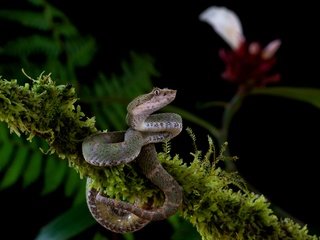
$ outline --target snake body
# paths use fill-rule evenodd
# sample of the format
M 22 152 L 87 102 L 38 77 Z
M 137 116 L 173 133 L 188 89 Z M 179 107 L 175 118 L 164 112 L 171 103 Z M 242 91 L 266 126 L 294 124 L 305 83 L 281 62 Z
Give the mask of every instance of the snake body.
M 127 108 L 128 112 L 126 120 L 129 127 L 128 131 L 99 133 L 92 135 L 85 139 L 82 145 L 83 155 L 86 161 L 93 165 L 100 167 L 114 166 L 136 160 L 143 174 L 155 185 L 162 190 L 165 196 L 165 200 L 163 204 L 160 208 L 152 209 L 145 209 L 139 206 L 139 201 L 133 204 L 108 198 L 104 196 L 101 192 L 91 187 L 91 179 L 88 177 L 87 186 L 87 201 L 90 211 L 95 219 L 102 225 L 108 229 L 115 232 L 130 232 L 135 231 L 143 227 L 152 220 L 159 220 L 164 219 L 176 212 L 182 201 L 182 189 L 172 176 L 163 168 L 157 158 L 157 153 L 154 144 L 171 139 L 180 133 L 182 128 L 182 120 L 179 115 L 172 113 L 166 113 L 152 114 L 173 101 L 176 95 L 176 90 L 154 88 L 150 93 L 139 96 L 129 103 Z

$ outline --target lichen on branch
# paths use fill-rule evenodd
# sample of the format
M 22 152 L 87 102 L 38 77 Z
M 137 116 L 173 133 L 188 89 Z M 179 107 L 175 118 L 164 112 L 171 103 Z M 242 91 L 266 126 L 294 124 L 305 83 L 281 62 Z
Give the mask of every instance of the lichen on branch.
M 45 139 L 49 146 L 48 153 L 56 153 L 61 159 L 67 159 L 72 167 L 83 177 L 90 177 L 95 180 L 95 184 L 106 192 L 109 196 L 132 202 L 137 196 L 144 202 L 153 202 L 156 206 L 162 202 L 162 193 L 140 174 L 135 164 L 116 166 L 118 167 L 101 169 L 90 165 L 84 161 L 81 150 L 82 139 L 98 131 L 95 127 L 95 120 L 85 116 L 77 102 L 76 90 L 70 85 L 56 85 L 49 75 L 42 74 L 36 79 L 31 79 L 32 84 L 19 85 L 15 79 L 10 81 L 0 78 L 0 121 L 6 122 L 11 131 L 19 135 L 22 133 L 28 136 L 29 141 L 35 136 Z M 288 219 L 280 219 L 274 215 L 269 206 L 269 202 L 262 196 L 248 191 L 238 175 L 224 171 L 216 163 L 224 159 L 223 152 L 217 157 L 214 153 L 213 143 L 209 138 L 209 151 L 203 155 L 198 151 L 193 154 L 193 161 L 188 165 L 177 156 L 171 157 L 169 151 L 165 150 L 157 155 L 166 169 L 179 183 L 183 187 L 184 199 L 179 214 L 194 225 L 204 240 L 220 239 L 319 239 L 315 236 L 309 235 L 307 228 L 299 225 Z

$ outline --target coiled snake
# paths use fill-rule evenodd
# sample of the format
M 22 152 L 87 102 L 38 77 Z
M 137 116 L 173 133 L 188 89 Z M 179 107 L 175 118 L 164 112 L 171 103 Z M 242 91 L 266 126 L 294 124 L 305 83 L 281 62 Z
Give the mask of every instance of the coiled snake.
M 154 88 L 150 93 L 139 96 L 129 103 L 127 110 L 128 112 L 126 120 L 129 127 L 128 131 L 97 133 L 88 137 L 83 141 L 82 148 L 83 155 L 86 161 L 91 164 L 100 167 L 110 167 L 129 162 L 135 160 L 139 166 L 143 174 L 155 185 L 162 190 L 165 196 L 165 201 L 161 207 L 154 209 L 148 210 L 133 204 L 108 198 L 97 190 L 91 187 L 91 179 L 88 177 L 86 196 L 89 209 L 94 218 L 103 226 L 112 231 L 122 233 L 135 231 L 140 229 L 153 220 L 163 220 L 176 212 L 182 201 L 182 189 L 172 176 L 163 168 L 157 158 L 157 154 L 154 143 L 166 141 L 174 137 L 180 133 L 182 129 L 182 119 L 178 114 L 172 113 L 164 113 L 152 114 L 156 111 L 164 107 L 174 100 L 176 94 L 176 90 Z

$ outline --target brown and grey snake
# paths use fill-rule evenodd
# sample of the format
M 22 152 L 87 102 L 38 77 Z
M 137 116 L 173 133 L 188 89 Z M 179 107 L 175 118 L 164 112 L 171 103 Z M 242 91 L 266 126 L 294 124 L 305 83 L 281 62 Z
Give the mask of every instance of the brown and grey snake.
M 103 226 L 112 231 L 121 233 L 139 230 L 151 221 L 164 219 L 175 213 L 181 204 L 182 200 L 182 189 L 175 179 L 163 168 L 158 159 L 156 150 L 154 144 L 172 139 L 182 131 L 182 119 L 178 114 L 172 113 L 164 113 L 152 114 L 170 103 L 175 99 L 176 94 L 176 90 L 154 88 L 150 93 L 139 96 L 129 103 L 127 108 L 128 112 L 126 120 L 129 127 L 128 131 L 98 133 L 88 137 L 83 141 L 82 148 L 83 155 L 86 161 L 91 164 L 100 167 L 110 167 L 130 162 L 135 160 L 140 168 L 142 173 L 156 186 L 164 192 L 165 200 L 161 207 L 153 209 L 145 209 L 135 204 L 108 198 L 96 189 L 90 186 L 92 179 L 88 178 L 86 196 L 89 209 L 94 218 Z M 138 198 L 136 202 L 140 202 Z

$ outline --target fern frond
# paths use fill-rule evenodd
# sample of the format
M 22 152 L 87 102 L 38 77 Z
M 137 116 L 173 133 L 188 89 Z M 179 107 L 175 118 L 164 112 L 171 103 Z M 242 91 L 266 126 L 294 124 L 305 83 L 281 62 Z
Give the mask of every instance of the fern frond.
M 83 66 L 87 65 L 91 62 L 94 55 L 96 51 L 96 45 L 95 41 L 92 37 L 88 37 L 86 38 L 77 38 L 69 40 L 66 43 L 66 51 L 68 55 L 68 58 L 72 65 L 77 66 Z
M 28 159 L 29 155 L 32 150 L 32 146 L 28 145 L 26 140 L 21 139 L 16 136 L 9 134 L 8 129 L 2 122 L 0 125 L 0 144 L 1 148 L 0 151 L 1 155 L 0 160 L 0 170 L 3 174 L 1 181 L 0 188 L 3 189 L 9 187 L 14 184 L 23 177 L 28 182 L 32 181 L 32 175 L 30 178 L 30 173 L 26 174 L 29 176 L 24 177 L 26 173 L 28 163 Z
M 10 169 L 9 167 L 1 180 L 0 189 L 4 189 L 11 186 L 12 185 L 18 180 L 22 173 L 24 169 L 27 158 L 28 153 L 28 149 L 26 148 L 18 148 L 11 161 Z
M 45 2 L 44 0 L 28 0 L 28 2 L 29 2 L 35 6 L 42 6 L 46 3 Z
M 18 182 L 22 182 L 23 187 L 28 187 L 38 180 L 44 179 L 44 184 L 42 192 L 44 194 L 48 194 L 54 191 L 58 188 L 64 186 L 67 196 L 77 196 L 77 192 L 82 188 L 82 183 L 73 169 L 67 167 L 67 163 L 59 159 L 53 155 L 44 155 L 39 149 L 40 145 L 44 145 L 44 141 L 35 139 L 31 143 L 25 140 L 9 133 L 8 129 L 2 122 L 0 125 L 0 172 L 2 172 L 3 176 L 1 180 L 0 189 L 7 188 Z
M 42 12 L 38 12 L 22 10 L 0 10 L 0 18 L 18 23 L 24 26 L 29 27 L 36 29 L 45 31 L 49 30 L 51 26 L 50 23 L 49 19 L 44 18 Z
M 15 10 L 0 10 L 0 18 L 4 19 L 8 21 L 15 22 L 23 26 L 31 28 L 38 30 L 47 31 L 57 30 L 60 26 L 63 31 L 60 31 L 60 33 L 66 33 L 66 35 L 70 36 L 77 33 L 76 28 L 69 28 L 72 26 L 63 12 L 46 2 L 42 0 L 34 0 L 32 1 L 28 1 L 32 4 L 38 6 L 42 6 L 42 11 Z M 65 27 L 68 26 L 68 28 Z
M 76 27 L 73 25 L 66 19 L 64 22 L 60 23 L 56 23 L 55 26 L 55 30 L 57 34 L 62 36 L 66 38 L 79 37 L 79 33 Z
M 46 160 L 46 165 L 44 171 L 44 187 L 42 191 L 42 194 L 47 194 L 54 191 L 58 189 L 58 188 L 63 182 L 65 178 L 67 170 L 67 166 L 66 168 L 67 163 L 66 162 L 56 158 L 52 155 L 49 155 L 47 159 Z
M 33 35 L 27 37 L 17 38 L 14 40 L 8 42 L 3 48 L 2 53 L 3 53 L 9 56 L 22 57 L 27 57 L 31 55 L 32 54 L 43 54 L 43 55 L 48 57 L 49 58 L 57 58 L 61 50 L 61 49 L 58 43 L 52 39 L 48 37 L 39 35 Z
M 1 123 L 0 126 L 0 171 L 4 171 L 3 170 L 7 165 L 10 161 L 10 159 L 14 151 L 14 147 L 12 143 L 11 145 L 11 142 L 7 141 L 9 133 L 8 129 L 5 124 Z
M 7 41 L 5 45 L 0 49 L 0 53 L 7 59 L 6 63 L 0 66 L 1 74 L 12 76 L 16 76 L 16 69 L 24 68 L 28 70 L 29 74 L 34 75 L 39 75 L 45 69 L 51 69 L 56 79 L 70 82 L 77 87 L 76 67 L 82 67 L 89 64 L 95 52 L 95 42 L 93 38 L 89 37 L 82 37 L 74 26 L 69 20 L 64 13 L 44 0 L 34 0 L 30 3 L 39 7 L 39 11 L 23 10 L 25 11 L 15 10 L 0 10 L 0 17 L 7 20 L 15 23 L 22 24 L 22 27 L 16 26 L 16 24 L 12 24 L 15 28 L 24 30 L 26 26 L 30 27 L 34 26 L 34 29 L 39 29 L 44 30 L 31 32 L 31 35 L 22 37 Z
M 66 181 L 65 184 L 65 196 L 71 197 L 72 196 L 77 192 L 80 186 L 81 182 L 79 180 L 79 175 L 74 171 L 69 171 L 67 175 Z
M 3 175 L 0 188 L 5 188 L 9 187 L 17 182 L 17 181 L 22 180 L 22 184 L 26 187 L 38 179 L 41 173 L 41 162 L 43 155 L 39 152 L 34 151 L 38 148 L 36 141 L 31 144 L 25 140 L 11 134 L 8 134 L 8 129 L 2 122 L 0 125 L 0 151 L 1 155 L 0 160 L 0 171 Z
M 83 101 L 90 104 L 96 118 L 98 126 L 102 129 L 111 129 L 120 130 L 126 128 L 126 125 L 124 120 L 127 112 L 126 107 L 129 101 L 136 96 L 149 91 L 152 87 L 151 77 L 158 75 L 153 64 L 153 60 L 149 56 L 132 53 L 130 63 L 124 62 L 122 65 L 123 74 L 119 76 L 114 75 L 110 78 L 107 77 L 101 74 L 98 80 L 96 80 L 93 88 L 85 87 L 81 99 Z
M 39 179 L 41 175 L 42 171 L 42 162 L 43 154 L 39 151 L 34 151 L 34 152 L 29 154 L 28 161 L 26 164 L 26 166 L 23 175 L 22 174 L 23 180 L 23 187 L 26 187 L 30 185 Z

